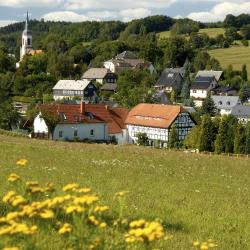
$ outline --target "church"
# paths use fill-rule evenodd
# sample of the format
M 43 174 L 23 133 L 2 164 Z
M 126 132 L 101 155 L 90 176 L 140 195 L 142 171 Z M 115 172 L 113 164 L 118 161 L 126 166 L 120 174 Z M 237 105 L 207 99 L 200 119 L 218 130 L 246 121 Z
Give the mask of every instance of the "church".
M 43 51 L 41 50 L 34 50 L 32 46 L 32 39 L 33 39 L 32 35 L 32 31 L 30 30 L 29 29 L 29 16 L 27 11 L 27 15 L 25 23 L 25 28 L 22 34 L 22 45 L 20 49 L 20 60 L 17 64 L 17 68 L 19 67 L 20 63 L 25 55 L 34 55 L 43 53 Z

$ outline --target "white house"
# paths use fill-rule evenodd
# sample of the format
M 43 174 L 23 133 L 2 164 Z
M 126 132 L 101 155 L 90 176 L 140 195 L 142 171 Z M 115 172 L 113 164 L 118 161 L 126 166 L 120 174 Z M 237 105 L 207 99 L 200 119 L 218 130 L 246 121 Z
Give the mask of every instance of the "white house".
M 93 141 L 110 141 L 115 139 L 118 144 L 123 144 L 127 142 L 127 133 L 125 121 L 128 111 L 122 108 L 109 108 L 108 106 L 97 104 L 86 104 L 82 102 L 79 104 L 59 104 L 41 105 L 40 107 L 41 111 L 34 120 L 33 127 L 34 125 L 34 137 L 42 137 L 39 135 L 48 135 L 49 131 L 48 125 L 42 117 L 42 113 L 45 112 L 51 114 L 58 121 L 53 132 L 52 140 L 66 140 L 73 141 L 76 137 L 80 140 L 87 139 Z
M 212 95 L 211 97 L 214 102 L 215 105 L 218 111 L 221 115 L 228 115 L 232 113 L 232 109 L 236 106 L 241 106 L 242 104 L 240 100 L 239 96 L 224 96 Z
M 129 136 L 129 143 L 136 143 L 138 133 L 146 133 L 149 139 L 150 145 L 155 145 L 156 141 L 160 141 L 161 147 L 167 146 L 169 139 L 169 134 L 173 125 L 175 123 L 180 142 L 184 140 L 188 133 L 195 125 L 195 123 L 192 118 L 188 111 L 186 111 L 183 107 L 176 105 L 145 104 L 139 104 L 130 111 L 126 120 Z
M 77 97 L 86 101 L 94 101 L 97 97 L 97 90 L 95 86 L 91 80 L 85 80 L 87 79 L 83 80 L 77 80 L 79 81 L 71 80 L 62 80 L 58 81 L 56 85 L 53 88 L 53 96 L 55 100 L 70 99 Z
M 246 105 L 237 105 L 233 107 L 232 110 L 231 114 L 235 116 L 238 120 L 244 124 L 245 124 L 250 121 L 250 106 Z
M 216 77 L 197 77 L 193 83 L 192 84 L 190 90 L 190 97 L 194 98 L 197 106 L 201 106 L 204 99 L 207 98 L 207 97 L 211 91 L 212 90 L 217 87 L 217 82 L 215 78 Z

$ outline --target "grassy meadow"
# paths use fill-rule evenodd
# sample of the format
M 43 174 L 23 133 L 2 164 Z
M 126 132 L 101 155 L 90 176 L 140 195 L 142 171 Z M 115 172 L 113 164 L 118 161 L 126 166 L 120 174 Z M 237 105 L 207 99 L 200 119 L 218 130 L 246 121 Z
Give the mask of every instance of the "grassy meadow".
M 4 194 L 13 189 L 13 184 L 8 183 L 7 178 L 11 173 L 16 173 L 23 179 L 27 181 L 36 181 L 40 183 L 53 182 L 58 189 L 69 183 L 77 183 L 84 187 L 89 187 L 101 196 L 101 200 L 113 209 L 115 213 L 119 213 L 119 206 L 113 195 L 120 191 L 128 191 L 124 216 L 129 221 L 143 218 L 150 221 L 160 218 L 168 235 L 174 235 L 169 239 L 165 239 L 158 245 L 154 247 L 149 246 L 145 249 L 198 249 L 193 246 L 194 241 L 206 241 L 210 238 L 219 245 L 216 249 L 235 250 L 250 249 L 250 159 L 244 158 L 240 159 L 221 156 L 198 155 L 189 153 L 177 152 L 132 146 L 114 146 L 57 142 L 32 140 L 24 138 L 17 138 L 0 135 L 0 189 L 1 201 Z M 41 232 L 35 236 L 37 249 L 65 249 L 68 241 L 51 228 Z M 16 161 L 22 158 L 29 160 L 27 166 L 22 168 L 15 165 Z M 0 202 L 0 216 L 6 213 L 5 206 Z M 128 245 L 126 249 L 143 249 L 145 248 L 135 248 Z M 116 249 L 99 247 L 94 249 Z M 0 250 L 2 240 L 0 234 Z
M 207 28 L 205 29 L 200 29 L 199 33 L 201 34 L 205 33 L 206 34 L 210 37 L 216 37 L 218 35 L 226 33 L 224 32 L 226 31 L 222 28 Z M 158 37 L 161 39 L 168 38 L 171 36 L 171 32 L 169 31 L 165 31 L 158 33 Z M 187 38 L 189 37 L 187 36 L 186 36 Z
M 249 76 L 250 78 L 250 47 L 246 47 L 242 45 L 237 45 L 229 48 L 221 49 L 217 49 L 209 51 L 210 55 L 217 59 L 220 63 L 223 68 L 225 68 L 229 65 L 231 64 L 235 70 L 241 70 L 244 63 L 245 65 L 246 63 Z

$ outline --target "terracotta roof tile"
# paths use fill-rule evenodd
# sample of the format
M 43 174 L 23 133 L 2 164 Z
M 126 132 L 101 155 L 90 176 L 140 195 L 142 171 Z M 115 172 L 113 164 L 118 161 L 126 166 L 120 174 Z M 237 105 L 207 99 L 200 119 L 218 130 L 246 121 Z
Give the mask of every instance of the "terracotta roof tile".
M 61 119 L 59 124 L 65 124 L 88 123 L 101 123 L 105 122 L 108 126 L 108 130 L 109 134 L 121 133 L 124 128 L 126 127 L 125 122 L 126 118 L 128 114 L 128 110 L 123 108 L 111 108 L 108 106 L 100 104 L 84 104 L 83 107 L 84 111 L 85 112 L 81 113 L 81 104 L 53 104 L 49 105 L 41 105 L 39 109 L 48 111 L 52 114 L 58 116 L 65 114 L 66 119 Z M 91 114 L 94 116 L 90 119 Z
M 149 104 L 139 104 L 130 111 L 126 120 L 126 124 L 134 125 L 151 127 L 164 128 L 169 128 L 175 120 L 180 113 L 188 112 L 183 108 L 183 107 L 175 105 L 171 105 Z

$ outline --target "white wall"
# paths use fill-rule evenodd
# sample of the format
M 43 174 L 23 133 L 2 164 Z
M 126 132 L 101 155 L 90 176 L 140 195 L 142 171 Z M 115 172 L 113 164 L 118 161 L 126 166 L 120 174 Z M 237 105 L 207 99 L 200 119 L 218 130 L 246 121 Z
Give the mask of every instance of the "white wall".
M 119 144 L 119 145 L 128 143 L 128 131 L 127 129 L 123 129 L 122 132 L 122 133 L 113 134 L 109 134 L 110 137 L 115 136 L 116 139 L 118 144 Z
M 42 117 L 41 119 L 41 114 L 42 113 L 38 114 L 34 120 L 33 125 L 34 129 L 34 133 L 48 133 L 48 126 L 46 124 L 44 119 Z
M 72 140 L 75 138 L 74 131 L 77 130 L 77 137 L 81 140 L 85 139 L 94 140 L 107 140 L 108 138 L 108 133 L 106 124 L 104 123 L 84 124 L 58 124 L 55 129 L 53 135 L 53 139 L 56 140 Z M 59 134 L 61 130 L 62 132 L 62 137 L 59 137 Z M 91 135 L 91 130 L 94 130 L 94 135 Z
M 168 129 L 156 128 L 150 127 L 146 127 L 131 125 L 127 125 L 128 129 L 129 139 L 129 143 L 133 143 L 136 142 L 137 138 L 136 135 L 139 133 L 146 133 L 150 141 L 151 140 L 160 140 L 166 142 L 168 141 Z
M 207 96 L 207 90 L 190 90 L 190 97 L 195 97 L 193 98 L 200 99 L 198 98 L 202 99 L 205 99 Z
M 115 73 L 115 67 L 114 63 L 107 61 L 105 63 L 104 61 L 104 66 L 107 70 L 108 69 L 113 73 Z

